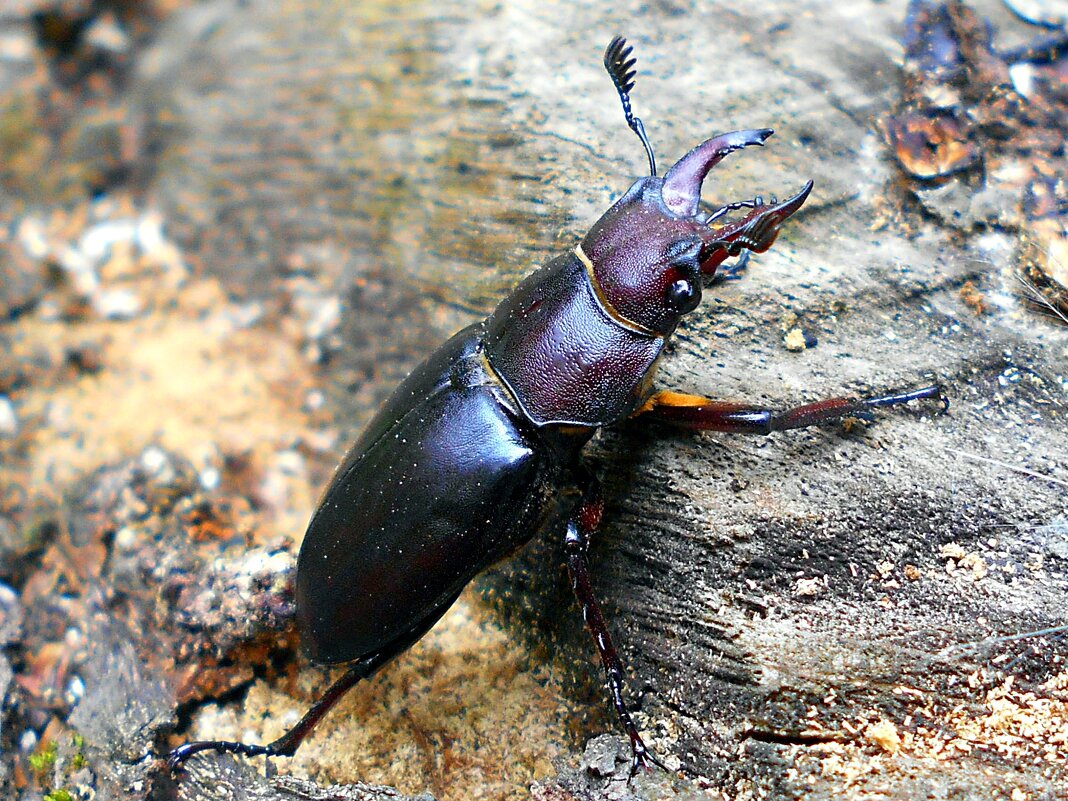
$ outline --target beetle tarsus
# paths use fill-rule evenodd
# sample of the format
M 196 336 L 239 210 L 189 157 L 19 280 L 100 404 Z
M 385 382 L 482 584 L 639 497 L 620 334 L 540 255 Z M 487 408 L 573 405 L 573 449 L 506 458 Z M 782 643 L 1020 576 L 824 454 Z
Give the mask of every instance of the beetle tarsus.
M 738 259 L 733 263 L 721 266 L 716 272 L 712 280 L 713 284 L 719 282 L 740 280 L 743 276 L 748 267 L 752 257 L 752 251 L 746 250 L 740 254 Z
M 268 756 L 291 756 L 292 752 L 284 753 L 275 749 L 273 743 L 267 745 L 247 744 L 239 742 L 225 741 L 194 741 L 183 745 L 173 750 L 167 757 L 168 770 L 172 773 L 176 773 L 189 758 L 198 753 L 206 751 L 212 751 L 218 753 L 232 753 L 244 756 L 251 757 L 263 755 Z
M 232 753 L 248 757 L 261 756 L 291 757 L 327 712 L 359 681 L 372 675 L 380 666 L 411 644 L 408 643 L 398 650 L 394 649 L 384 650 L 354 664 L 328 688 L 323 695 L 294 726 L 277 739 L 265 745 L 251 744 L 229 741 L 196 741 L 184 744 L 173 750 L 167 757 L 168 769 L 174 774 L 187 759 L 200 752 L 209 751 L 220 753 Z
M 934 384 L 920 389 L 890 394 L 865 400 L 864 404 L 871 408 L 876 408 L 902 404 L 917 400 L 937 400 L 942 406 L 942 413 L 948 412 L 950 401 L 941 384 Z
M 635 730 L 633 734 L 629 732 L 632 751 L 632 756 L 629 776 L 632 778 L 640 771 L 647 774 L 654 772 L 654 766 L 666 771 L 670 770 L 647 746 Z
M 644 743 L 623 698 L 625 686 L 623 667 L 613 642 L 601 608 L 593 592 L 586 555 L 590 536 L 599 524 L 603 507 L 600 485 L 595 476 L 582 470 L 583 489 L 581 499 L 568 522 L 565 538 L 565 548 L 573 589 L 582 609 L 583 617 L 593 638 L 603 665 L 612 702 L 622 726 L 630 741 L 632 749 L 631 777 L 640 768 L 651 770 L 653 764 L 665 768 Z

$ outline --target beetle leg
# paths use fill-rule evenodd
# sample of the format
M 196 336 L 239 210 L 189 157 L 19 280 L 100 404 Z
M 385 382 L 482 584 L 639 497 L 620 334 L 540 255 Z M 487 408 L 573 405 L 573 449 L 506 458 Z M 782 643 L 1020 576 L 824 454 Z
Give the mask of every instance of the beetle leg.
M 725 265 L 721 265 L 717 270 L 711 280 L 713 284 L 725 281 L 733 281 L 741 279 L 748 266 L 752 256 L 752 251 L 744 250 L 735 262 Z
M 168 766 L 172 773 L 179 769 L 184 761 L 195 754 L 205 751 L 240 754 L 246 756 L 292 756 L 318 723 L 345 695 L 358 682 L 371 676 L 392 659 L 408 649 L 433 627 L 441 616 L 459 597 L 459 592 L 445 603 L 437 607 L 404 636 L 351 665 L 347 671 L 330 686 L 324 694 L 305 714 L 299 722 L 277 739 L 265 745 L 226 741 L 196 741 L 184 744 L 170 752 L 167 758 Z
M 632 752 L 631 777 L 641 768 L 651 772 L 653 764 L 667 770 L 644 743 L 623 699 L 624 683 L 623 665 L 616 650 L 600 606 L 593 592 L 587 557 L 589 537 L 599 524 L 603 511 L 603 501 L 598 480 L 590 474 L 579 506 L 568 520 L 565 545 L 572 587 L 581 606 L 583 618 L 594 639 L 606 676 L 614 707 L 631 744 Z
M 392 657 L 392 653 L 386 659 L 374 657 L 355 664 L 330 686 L 324 695 L 315 703 L 295 726 L 273 742 L 264 745 L 227 741 L 196 741 L 184 744 L 171 752 L 167 759 L 169 769 L 173 772 L 179 768 L 185 760 L 197 753 L 204 751 L 239 754 L 246 756 L 292 756 L 303 741 L 327 712 L 359 681 L 370 676 L 374 671 Z
M 829 421 L 864 415 L 879 407 L 899 405 L 915 400 L 938 399 L 946 411 L 950 403 L 941 386 L 933 385 L 921 389 L 867 398 L 835 398 L 781 410 L 762 408 L 750 404 L 716 401 L 706 397 L 663 390 L 653 395 L 632 417 L 640 416 L 694 430 L 707 430 L 734 433 L 768 434 L 774 431 L 802 428 Z

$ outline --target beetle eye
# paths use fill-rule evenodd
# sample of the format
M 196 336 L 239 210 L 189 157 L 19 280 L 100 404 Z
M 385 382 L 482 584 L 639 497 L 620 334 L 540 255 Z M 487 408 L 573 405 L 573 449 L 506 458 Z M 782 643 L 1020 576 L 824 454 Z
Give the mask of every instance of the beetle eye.
M 685 314 L 695 309 L 700 302 L 701 296 L 700 289 L 696 283 L 688 279 L 678 279 L 671 284 L 667 292 L 667 302 L 674 311 L 679 314 Z

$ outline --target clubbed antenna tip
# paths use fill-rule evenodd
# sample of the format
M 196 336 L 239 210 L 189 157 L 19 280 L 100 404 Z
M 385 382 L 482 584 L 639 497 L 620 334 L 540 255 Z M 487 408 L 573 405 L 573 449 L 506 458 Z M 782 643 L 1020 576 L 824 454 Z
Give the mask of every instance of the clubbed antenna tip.
M 652 176 L 657 175 L 654 155 L 641 120 L 632 114 L 629 94 L 635 84 L 637 58 L 630 56 L 634 48 L 627 43 L 624 37 L 617 35 L 611 41 L 605 51 L 604 58 L 604 65 L 620 97 L 626 121 L 628 125 L 640 139 L 646 151 Z

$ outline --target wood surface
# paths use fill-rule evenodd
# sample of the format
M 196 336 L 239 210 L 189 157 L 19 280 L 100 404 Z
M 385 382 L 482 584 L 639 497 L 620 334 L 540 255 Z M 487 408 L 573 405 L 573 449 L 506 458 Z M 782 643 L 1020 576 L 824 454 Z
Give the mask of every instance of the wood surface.
M 872 421 L 757 437 L 683 433 L 633 424 L 600 435 L 589 453 L 606 486 L 607 514 L 592 550 L 595 580 L 629 671 L 630 691 L 653 747 L 683 773 L 625 784 L 614 740 L 583 741 L 616 730 L 608 714 L 583 724 L 573 751 L 532 790 L 534 798 L 1058 798 L 1068 780 L 1068 698 L 1063 635 L 1017 636 L 1063 626 L 1068 600 L 1068 331 L 1027 309 L 1014 276 L 1020 233 L 1005 226 L 950 226 L 926 213 L 892 159 L 879 127 L 900 96 L 904 2 L 764 2 L 755 9 L 702 2 L 543 3 L 257 1 L 195 3 L 172 14 L 138 64 L 128 101 L 161 124 L 161 151 L 144 188 L 198 275 L 214 277 L 232 300 L 284 305 L 280 287 L 299 270 L 342 299 L 341 321 L 319 376 L 341 451 L 401 377 L 452 331 L 486 314 L 519 278 L 576 240 L 646 166 L 600 63 L 602 48 L 617 31 L 634 43 L 640 64 L 633 103 L 664 166 L 715 132 L 775 127 L 767 146 L 732 155 L 707 180 L 704 198 L 713 203 L 795 191 L 810 177 L 817 188 L 770 252 L 754 258 L 742 280 L 718 283 L 680 329 L 657 377 L 661 387 L 780 408 L 830 397 L 944 383 L 952 405 L 947 415 L 927 405 L 877 413 Z M 559 538 L 549 531 L 478 584 L 496 619 L 583 703 L 599 704 L 599 669 L 566 584 Z M 182 799 L 386 798 L 386 790 L 317 790 L 295 778 L 264 780 L 225 759 L 205 759 L 176 789 Z M 975 3 L 1010 43 L 1029 35 L 998 3 Z M 815 344 L 799 352 L 786 348 L 784 336 L 797 327 Z M 982 313 L 961 292 L 969 280 L 988 301 Z M 522 743 L 525 732 L 504 727 L 497 737 Z

